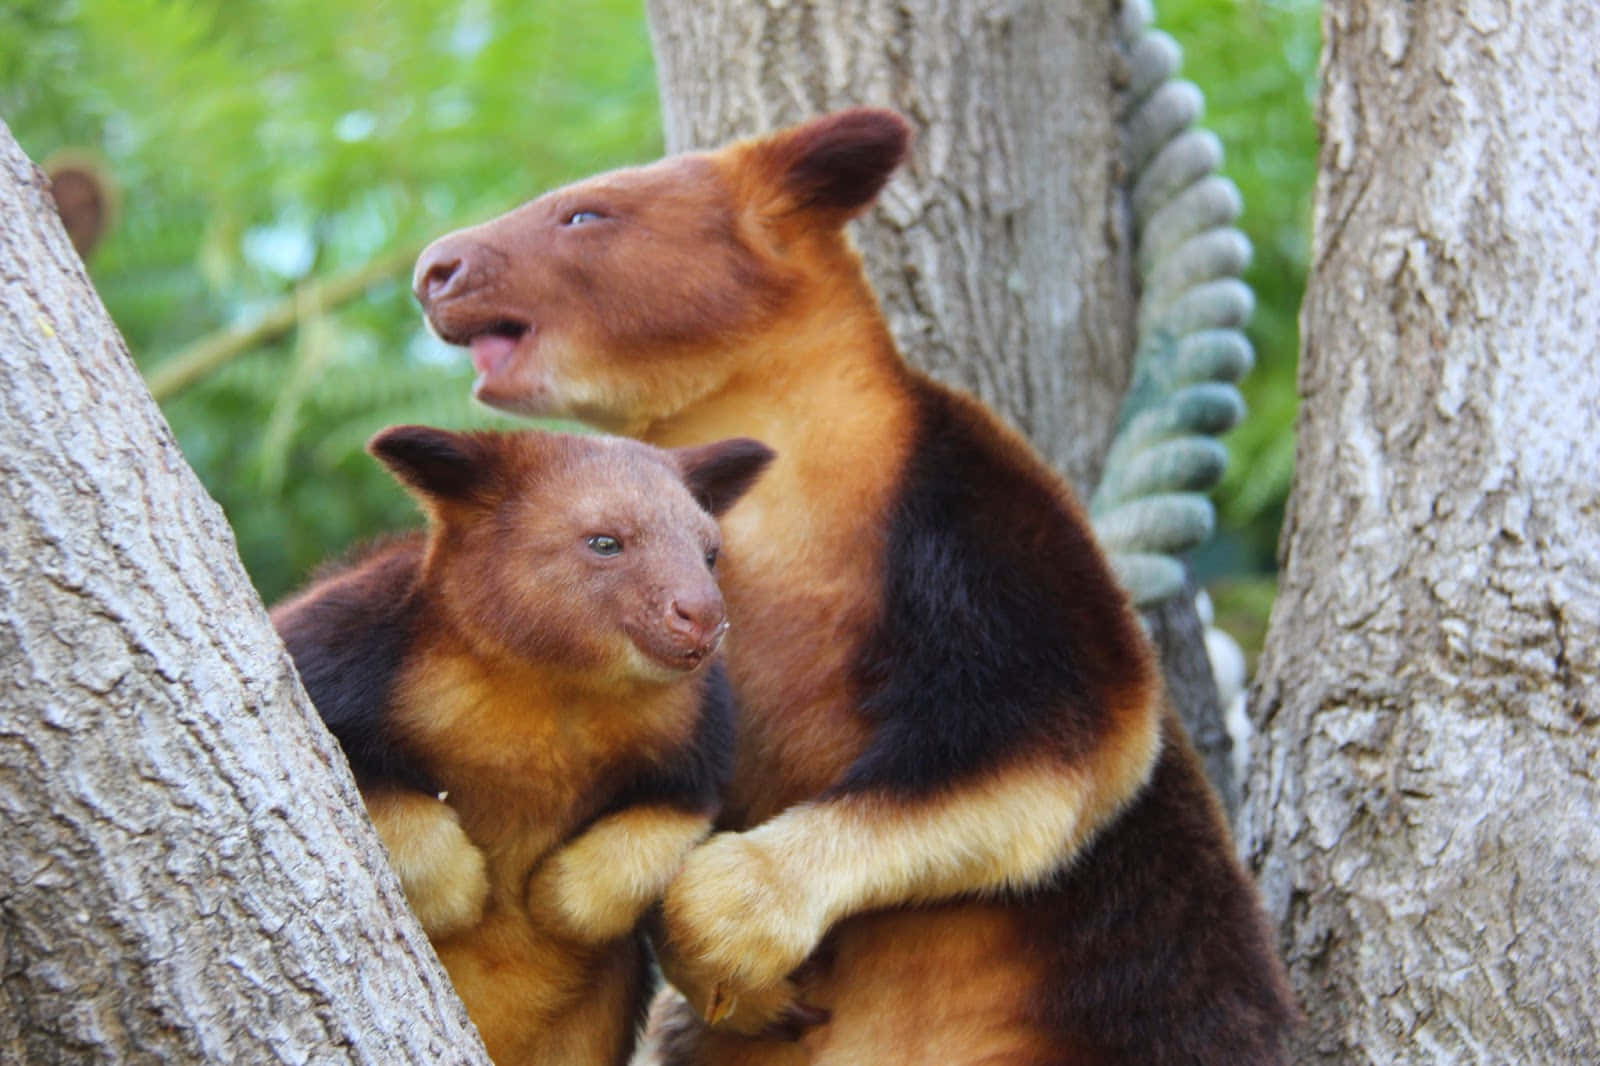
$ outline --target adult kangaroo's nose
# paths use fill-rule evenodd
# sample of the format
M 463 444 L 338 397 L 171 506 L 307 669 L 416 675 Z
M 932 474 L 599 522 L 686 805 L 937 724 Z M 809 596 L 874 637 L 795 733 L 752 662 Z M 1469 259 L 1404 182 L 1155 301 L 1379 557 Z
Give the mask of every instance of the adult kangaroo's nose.
M 459 235 L 448 235 L 431 243 L 420 255 L 413 273 L 413 290 L 420 303 L 426 308 L 436 301 L 458 293 L 463 288 L 470 269 L 467 244 Z

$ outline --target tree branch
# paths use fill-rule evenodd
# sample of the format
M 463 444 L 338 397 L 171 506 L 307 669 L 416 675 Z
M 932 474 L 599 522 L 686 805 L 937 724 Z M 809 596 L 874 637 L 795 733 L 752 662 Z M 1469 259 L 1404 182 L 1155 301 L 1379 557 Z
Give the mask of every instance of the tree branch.
M 148 389 L 157 401 L 164 401 L 217 370 L 250 349 L 288 332 L 307 316 L 338 307 L 358 297 L 375 284 L 401 272 L 407 272 L 421 251 L 421 245 L 410 245 L 383 255 L 360 267 L 340 275 L 304 283 L 252 322 L 207 335 L 159 363 L 148 376 Z

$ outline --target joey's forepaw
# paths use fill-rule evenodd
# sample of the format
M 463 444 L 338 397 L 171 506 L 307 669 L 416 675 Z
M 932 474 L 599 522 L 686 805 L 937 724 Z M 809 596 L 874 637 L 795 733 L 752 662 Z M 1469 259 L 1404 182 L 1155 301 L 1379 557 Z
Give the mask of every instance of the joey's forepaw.
M 823 934 L 823 919 L 802 881 L 788 876 L 781 863 L 759 843 L 742 834 L 724 833 L 691 852 L 681 872 L 667 890 L 661 914 L 665 943 L 661 952 L 663 971 L 710 1024 L 742 1033 L 796 1034 L 821 1020 L 816 1008 L 799 1003 L 788 976 L 804 962 Z
M 604 942 L 630 933 L 681 867 L 685 856 L 709 831 L 709 818 L 704 814 L 657 807 L 631 808 L 602 820 L 550 856 L 530 881 L 527 902 L 530 911 L 552 915 L 573 935 L 591 942 Z
M 482 918 L 490 893 L 485 856 L 463 832 L 454 809 L 431 795 L 394 790 L 364 796 L 371 817 L 383 841 L 407 899 L 429 938 L 440 938 L 474 926 Z
M 625 935 L 633 929 L 652 901 L 647 890 L 625 878 L 609 878 L 594 849 L 578 843 L 566 847 L 549 857 L 528 884 L 527 903 L 530 912 L 552 918 L 571 935 L 588 942 L 601 943 Z

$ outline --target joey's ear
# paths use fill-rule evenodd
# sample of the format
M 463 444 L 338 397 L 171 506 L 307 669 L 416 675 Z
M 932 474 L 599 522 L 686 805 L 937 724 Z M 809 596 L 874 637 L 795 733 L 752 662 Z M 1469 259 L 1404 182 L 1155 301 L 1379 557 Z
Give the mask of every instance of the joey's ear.
M 403 484 L 418 494 L 436 499 L 465 500 L 476 494 L 488 483 L 492 465 L 490 452 L 480 436 L 415 425 L 400 425 L 382 430 L 367 443 L 368 451 L 385 464 Z
M 836 112 L 787 129 L 753 144 L 754 161 L 770 184 L 793 209 L 821 212 L 834 218 L 839 226 L 862 211 L 874 200 L 907 153 L 911 136 L 909 124 L 893 110 L 859 108 Z
M 671 452 L 691 493 L 704 509 L 714 516 L 720 516 L 743 496 L 777 454 L 761 442 L 748 438 L 733 438 L 697 447 L 675 449 Z

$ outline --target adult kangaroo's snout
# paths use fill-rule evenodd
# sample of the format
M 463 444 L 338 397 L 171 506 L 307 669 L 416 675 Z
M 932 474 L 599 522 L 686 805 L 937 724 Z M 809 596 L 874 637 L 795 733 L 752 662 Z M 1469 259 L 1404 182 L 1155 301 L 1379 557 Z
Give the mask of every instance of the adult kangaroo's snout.
M 472 273 L 471 262 L 475 242 L 461 234 L 452 234 L 433 242 L 420 255 L 413 273 L 413 291 L 425 310 L 431 312 L 434 302 L 457 295 L 468 287 L 468 279 Z

